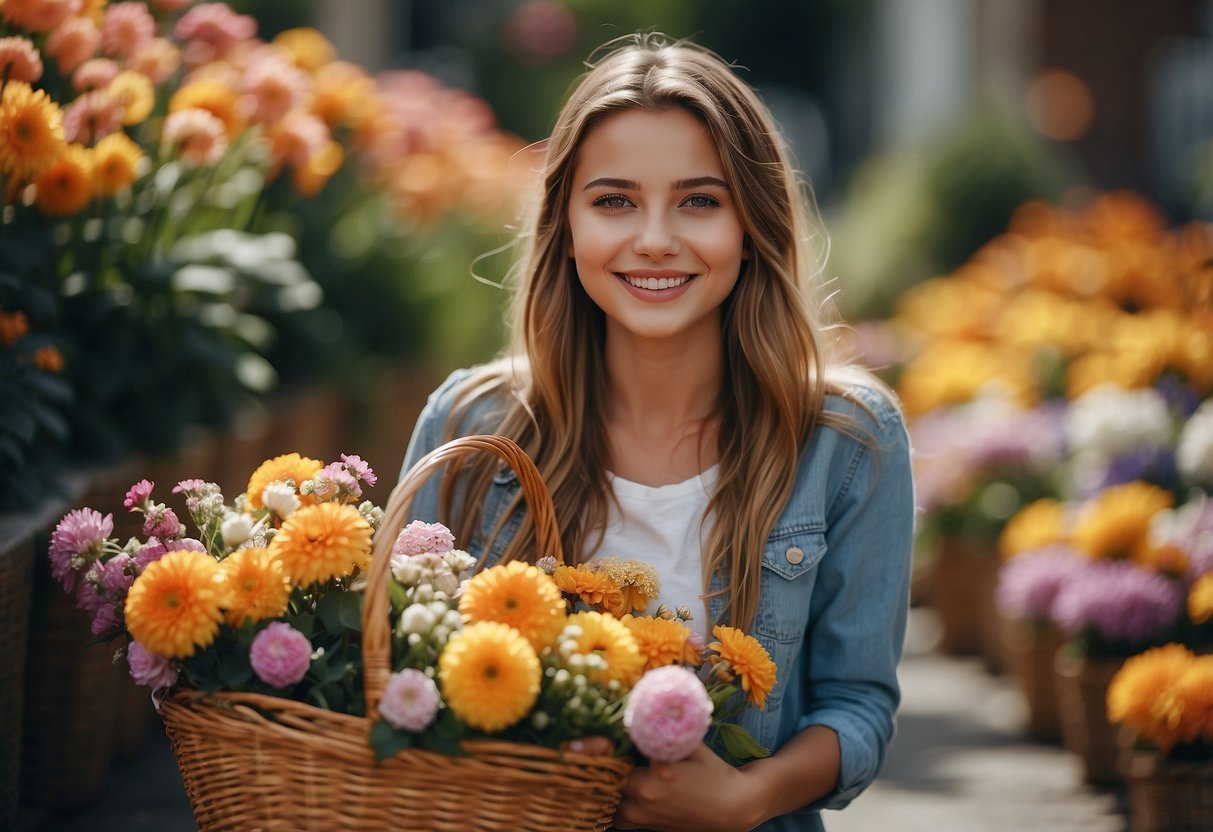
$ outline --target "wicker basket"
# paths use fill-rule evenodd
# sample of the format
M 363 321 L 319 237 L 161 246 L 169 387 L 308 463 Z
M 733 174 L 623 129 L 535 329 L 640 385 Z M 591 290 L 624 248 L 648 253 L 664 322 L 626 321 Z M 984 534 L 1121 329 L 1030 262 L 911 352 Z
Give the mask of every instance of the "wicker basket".
M 27 535 L 15 541 L 0 539 L 0 631 L 4 636 L 0 641 L 0 725 L 9 726 L 9 738 L 0 748 L 0 829 L 8 829 L 15 821 L 19 799 L 20 743 L 14 739 L 12 726 L 20 726 L 23 720 L 24 682 L 28 617 L 32 587 L 34 545 L 31 536 Z
M 987 655 L 986 645 L 989 641 L 985 633 L 994 620 L 993 596 L 999 562 L 995 552 L 966 543 L 963 539 L 950 537 L 942 540 L 936 554 L 931 580 L 930 604 L 938 614 L 941 628 L 939 651 L 949 655 Z
M 998 618 L 1003 634 L 1002 638 L 1008 669 L 1017 681 L 1027 707 L 1026 733 L 1032 738 L 1048 742 L 1058 742 L 1061 738 L 1061 721 L 1058 709 L 1054 663 L 1056 654 L 1064 639 L 1055 626 L 1043 621 L 1008 617 L 999 612 Z
M 1129 812 L 1132 832 L 1206 832 L 1213 829 L 1213 762 L 1160 761 L 1156 753 L 1131 752 L 1122 757 L 1122 767 L 1128 787 Z
M 409 829 L 451 832 L 533 829 L 602 830 L 607 829 L 633 763 L 624 759 L 563 753 L 531 745 L 489 741 L 466 742 L 467 756 L 451 757 L 411 748 L 377 765 L 367 739 L 372 719 L 341 714 L 291 700 L 257 694 L 223 693 L 204 697 L 190 690 L 177 690 L 160 708 L 200 832 L 219 830 L 364 830 Z M 507 462 L 517 473 L 531 511 L 541 554 L 562 555 L 552 501 L 533 463 L 515 443 L 497 436 L 475 436 L 457 439 L 433 451 L 406 474 L 391 495 L 375 542 L 363 612 L 364 682 L 368 715 L 373 714 L 390 674 L 390 636 L 387 579 L 392 543 L 407 521 L 408 503 L 427 477 L 445 462 L 488 450 Z
M 1124 782 L 1118 763 L 1120 748 L 1117 738 L 1117 728 L 1107 720 L 1107 690 L 1112 678 L 1124 663 L 1122 659 L 1089 659 L 1069 655 L 1064 645 L 1056 654 L 1056 686 L 1064 747 L 1078 756 L 1082 763 L 1085 781 L 1095 786 L 1118 787 Z

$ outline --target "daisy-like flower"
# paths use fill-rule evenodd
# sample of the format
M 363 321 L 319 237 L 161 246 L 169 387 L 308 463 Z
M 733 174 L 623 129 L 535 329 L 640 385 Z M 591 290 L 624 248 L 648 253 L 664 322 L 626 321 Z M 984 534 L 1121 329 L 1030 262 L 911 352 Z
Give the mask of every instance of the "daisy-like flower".
M 262 681 L 274 688 L 287 688 L 302 680 L 310 666 L 312 647 L 305 635 L 284 622 L 274 622 L 268 625 L 255 636 L 250 646 L 249 659 L 255 675 Z
M 83 62 L 72 74 L 72 87 L 80 92 L 106 88 L 113 79 L 118 75 L 120 68 L 116 62 L 107 58 L 91 58 Z
M 675 762 L 685 759 L 701 744 L 710 726 L 713 704 L 703 684 L 693 672 L 680 666 L 667 666 L 648 671 L 630 691 L 624 713 L 624 724 L 632 741 L 640 751 L 652 760 Z
M 362 123 L 375 105 L 376 90 L 374 81 L 363 68 L 345 61 L 334 61 L 319 68 L 315 73 L 311 98 L 308 107 L 311 112 L 321 119 L 332 129 L 342 126 L 356 127 Z
M 124 133 L 117 132 L 103 138 L 93 149 L 93 187 L 96 194 L 107 197 L 115 195 L 132 184 L 138 176 L 140 163 L 144 159 L 141 147 Z
M 423 672 L 414 668 L 407 668 L 391 675 L 378 706 L 379 713 L 392 727 L 418 733 L 429 726 L 437 715 L 440 703 L 440 696 L 436 683 Z
M 170 114 L 190 109 L 201 109 L 210 113 L 223 124 L 224 134 L 229 141 L 235 139 L 247 125 L 247 115 L 238 91 L 230 85 L 214 79 L 203 78 L 188 83 L 180 88 L 170 97 L 168 109 Z
M 154 37 L 143 44 L 129 57 L 126 63 L 127 67 L 146 76 L 156 85 L 163 83 L 171 77 L 181 65 L 182 58 L 180 49 L 166 38 Z
M 118 104 L 123 107 L 122 123 L 129 126 L 138 124 L 147 119 L 155 105 L 155 91 L 151 81 L 147 76 L 132 70 L 123 70 L 112 79 L 106 89 Z
M 673 619 L 627 616 L 621 620 L 636 640 L 639 651 L 644 659 L 644 671 L 668 665 L 685 664 L 697 667 L 702 661 L 702 652 L 690 639 L 691 631 L 682 622 Z
M 290 453 L 266 460 L 253 472 L 246 488 L 246 492 L 249 508 L 254 510 L 263 507 L 262 492 L 267 485 L 276 482 L 284 482 L 294 486 L 296 490 L 306 480 L 313 479 L 324 467 L 323 463 L 317 460 L 302 456 L 297 453 Z M 315 502 L 315 500 L 304 498 L 303 502 Z
M 83 0 L 6 0 L 0 7 L 0 18 L 18 27 L 31 32 L 41 33 L 53 30 L 71 16 L 79 12 L 83 4 Z
M 55 61 L 60 72 L 65 75 L 73 72 L 85 61 L 94 56 L 100 45 L 101 34 L 98 28 L 90 18 L 81 16 L 68 19 L 50 34 L 44 46 L 45 53 Z
M 1195 624 L 1202 624 L 1213 618 L 1213 571 L 1203 575 L 1194 582 L 1189 591 L 1187 602 L 1188 615 Z
M 490 733 L 509 727 L 522 719 L 533 706 L 539 694 L 541 673 L 540 662 L 530 642 L 512 627 L 498 622 L 481 621 L 455 632 L 439 658 L 439 679 L 446 702 L 456 716 L 473 728 Z
M 119 131 L 122 127 L 125 109 L 106 89 L 98 89 L 83 93 L 70 103 L 63 111 L 63 119 L 65 136 L 68 141 L 88 145 L 93 145 L 103 138 Z
M 167 552 L 157 561 L 149 564 L 131 587 L 125 603 L 126 624 L 133 638 L 153 653 L 172 659 L 185 658 L 194 655 L 197 649 L 209 646 L 216 637 L 222 617 L 222 609 L 226 604 L 226 595 L 218 573 L 218 564 L 207 554 L 190 550 Z
M 0 38 L 0 76 L 9 80 L 22 81 L 32 84 L 41 78 L 43 71 L 42 60 L 34 44 L 24 37 L 11 36 Z
M 368 563 L 373 530 L 355 507 L 334 503 L 319 503 L 315 505 L 302 507 L 288 518 L 271 541 L 270 552 L 281 561 L 287 575 L 294 584 L 306 585 L 351 575 L 355 569 L 364 569 Z
M 219 573 L 226 586 L 228 599 L 225 615 L 228 624 L 235 628 L 241 626 L 246 620 L 253 623 L 282 615 L 286 610 L 291 590 L 291 585 L 281 564 L 264 548 L 250 547 L 236 550 L 219 564 Z
M 575 653 L 583 655 L 595 654 L 606 662 L 605 670 L 590 673 L 604 681 L 618 680 L 626 689 L 635 683 L 643 671 L 645 660 L 632 633 L 622 622 L 612 616 L 594 611 L 585 611 L 571 615 L 561 637 L 563 653 L 567 642 L 573 642 Z
M 1172 644 L 1150 649 L 1128 659 L 1112 679 L 1107 692 L 1107 715 L 1109 722 L 1126 724 L 1153 741 L 1161 741 L 1168 732 L 1157 706 L 1162 698 L 1163 692 L 1172 686 L 1190 665 L 1195 655 L 1181 644 Z
M 139 641 L 132 641 L 127 650 L 127 660 L 131 676 L 136 684 L 147 686 L 154 690 L 171 687 L 177 680 L 179 674 L 170 661 L 149 651 Z
M 178 38 L 189 42 L 185 57 L 189 66 L 197 66 L 226 56 L 237 43 L 251 39 L 256 34 L 257 26 L 255 19 L 249 16 L 236 14 L 226 3 L 215 2 L 200 4 L 192 8 L 177 21 L 174 32 Z
M 302 501 L 294 488 L 286 482 L 278 481 L 269 484 L 263 489 L 261 494 L 264 507 L 283 519 L 289 517 L 302 505 Z
M 622 596 L 620 606 L 606 610 L 619 618 L 628 613 L 646 611 L 650 599 L 660 594 L 660 579 L 656 568 L 650 564 L 637 560 L 622 560 L 618 558 L 610 557 L 595 560 L 593 567 L 605 572 L 621 588 Z
M 563 594 L 575 596 L 582 602 L 599 611 L 617 610 L 623 606 L 623 591 L 611 576 L 604 571 L 592 569 L 585 565 L 568 566 L 562 565 L 556 567 L 551 574 L 554 581 Z
M 272 43 L 284 51 L 289 58 L 296 66 L 310 74 L 335 60 L 336 50 L 332 43 L 316 29 L 309 27 L 300 27 L 283 31 L 274 37 Z
M 285 164 L 296 169 L 304 168 L 312 158 L 324 150 L 331 138 L 330 130 L 319 118 L 301 110 L 293 110 L 269 127 L 268 132 L 270 140 L 270 162 L 277 168 Z
M 1092 558 L 1130 558 L 1147 545 L 1152 518 L 1158 513 L 1171 507 L 1173 503 L 1173 496 L 1163 488 L 1139 481 L 1135 481 L 1108 488 L 1084 505 L 1076 518 L 1071 534 L 1071 543 L 1080 551 Z
M 290 61 L 278 53 L 266 52 L 245 70 L 243 81 L 243 91 L 252 100 L 251 117 L 253 121 L 261 123 L 275 122 L 303 103 L 311 87 L 310 77 Z
M 551 579 L 535 566 L 518 561 L 512 561 L 483 571 L 471 578 L 464 587 L 459 599 L 459 611 L 467 623 L 487 621 L 499 622 L 513 627 L 525 637 L 537 652 L 552 642 L 563 626 L 565 619 L 565 603 L 558 589 Z
M 738 676 L 751 704 L 763 709 L 767 697 L 776 684 L 776 666 L 765 649 L 757 640 L 738 629 L 724 625 L 715 625 L 712 631 L 717 640 L 709 644 L 708 648 L 718 654 L 710 658 L 717 672 Z M 719 670 L 723 664 L 724 670 Z
M 161 140 L 165 146 L 175 147 L 183 160 L 195 166 L 209 166 L 218 162 L 229 147 L 223 122 L 205 109 L 191 108 L 170 114 L 165 121 Z
M 94 561 L 101 554 L 104 544 L 113 532 L 113 514 L 102 515 L 90 507 L 70 511 L 60 520 L 52 534 L 48 550 L 53 576 L 68 593 L 74 590 L 77 570 Z
M 1213 742 L 1213 656 L 1203 655 L 1194 658 L 1183 672 L 1164 693 L 1157 706 L 1165 725 L 1174 731 L 1173 739 L 1182 743 Z
M 89 204 L 92 196 L 92 158 L 88 149 L 76 144 L 68 145 L 54 163 L 35 178 L 34 182 L 36 189 L 35 203 L 41 215 L 51 217 L 65 217 L 77 214 Z
M 16 179 L 32 179 L 53 165 L 66 148 L 62 112 L 57 104 L 42 90 L 35 90 L 26 82 L 10 81 L 4 86 L 0 104 L 0 170 Z
M 128 58 L 155 35 L 156 26 L 155 21 L 144 2 L 128 2 L 111 3 L 105 9 L 101 33 L 101 45 L 106 53 L 121 58 Z
M 1065 507 L 1060 501 L 1044 498 L 1033 502 L 1025 506 L 1009 518 L 1000 533 L 997 545 L 1000 554 L 1006 559 L 1024 552 L 1032 551 L 1062 542 L 1064 538 Z

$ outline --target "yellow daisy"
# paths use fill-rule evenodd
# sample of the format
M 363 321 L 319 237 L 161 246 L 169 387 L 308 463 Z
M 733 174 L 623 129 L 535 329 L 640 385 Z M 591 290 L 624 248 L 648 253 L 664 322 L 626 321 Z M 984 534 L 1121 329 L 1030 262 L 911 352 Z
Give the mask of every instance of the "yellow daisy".
M 1173 495 L 1161 488 L 1139 480 L 1110 487 L 1082 507 L 1071 533 L 1071 541 L 1077 549 L 1092 558 L 1132 558 L 1148 545 L 1148 535 L 1152 519 L 1159 512 L 1173 506 Z
M 246 488 L 246 498 L 250 508 L 257 509 L 263 506 L 262 494 L 266 486 L 275 482 L 289 482 L 297 489 L 303 481 L 314 478 L 324 467 L 323 463 L 317 460 L 301 456 L 297 452 L 275 457 L 262 463 L 253 473 Z M 315 502 L 314 495 L 299 495 L 301 502 L 308 503 Z
M 225 617 L 230 626 L 239 627 L 247 620 L 253 623 L 282 615 L 286 610 L 291 590 L 291 585 L 280 562 L 273 557 L 267 549 L 251 547 L 235 551 L 219 564 L 220 576 L 226 586 L 228 601 Z
M 1065 510 L 1063 504 L 1056 500 L 1045 498 L 1033 502 L 1025 506 L 1009 518 L 998 538 L 998 550 L 1003 557 L 1007 558 L 1064 540 L 1064 524 Z
M 292 63 L 309 73 L 313 73 L 323 66 L 333 61 L 336 56 L 336 50 L 332 43 L 316 29 L 309 27 L 298 27 L 283 31 L 274 37 L 272 43 L 285 51 Z
M 645 662 L 643 671 L 671 664 L 685 664 L 696 666 L 702 663 L 702 654 L 690 639 L 691 631 L 682 623 L 676 620 L 627 615 L 621 620 L 636 640 L 639 651 Z
M 496 621 L 511 626 L 524 636 L 537 652 L 551 644 L 565 623 L 565 603 L 555 583 L 537 567 L 517 560 L 482 571 L 469 580 L 459 597 L 459 610 L 466 622 Z
M 349 575 L 357 568 L 364 569 L 368 565 L 373 529 L 354 506 L 326 502 L 300 508 L 287 518 L 270 543 L 269 552 L 279 560 L 292 583 L 303 586 Z
M 594 570 L 584 565 L 569 566 L 561 565 L 553 571 L 552 578 L 563 594 L 575 596 L 586 604 L 599 611 L 619 609 L 623 603 L 623 593 L 618 584 L 604 571 Z
M 125 603 L 125 621 L 131 636 L 153 653 L 168 658 L 185 658 L 193 655 L 198 648 L 205 648 L 213 642 L 222 619 L 221 609 L 226 603 L 225 589 L 219 578 L 219 565 L 206 553 L 190 550 L 168 552 L 159 560 L 150 564 L 132 585 Z
M 730 672 L 739 677 L 751 703 L 760 708 L 765 707 L 766 699 L 776 682 L 776 666 L 764 647 L 755 639 L 738 629 L 723 625 L 716 625 L 713 629 L 713 635 L 719 640 L 708 644 L 709 649 L 719 654 L 711 657 L 713 665 L 727 664 L 726 672 Z
M 540 687 L 541 669 L 539 659 L 527 639 L 516 630 L 500 622 L 480 621 L 457 631 L 448 642 L 439 659 L 439 679 L 445 700 L 456 716 L 473 728 L 487 732 L 499 731 L 516 723 L 524 717 L 536 702 Z
M 113 133 L 101 139 L 93 149 L 93 192 L 102 196 L 112 196 L 133 183 L 137 177 L 139 164 L 143 157 L 141 148 L 124 133 Z
M 18 180 L 31 179 L 51 166 L 61 155 L 66 145 L 62 110 L 43 90 L 35 90 L 26 82 L 10 81 L 4 86 L 0 104 L 0 171 Z
M 35 178 L 35 204 L 42 215 L 50 217 L 63 217 L 75 215 L 85 208 L 91 201 L 93 161 L 90 151 L 82 146 L 73 144 L 68 146 L 54 163 Z
M 575 638 L 578 653 L 585 655 L 596 654 L 605 660 L 606 666 L 600 681 L 618 681 L 628 689 L 638 680 L 644 671 L 645 658 L 641 653 L 636 639 L 628 628 L 618 619 L 610 615 L 593 611 L 584 611 L 568 617 L 568 625 L 579 627 L 581 634 Z
M 144 74 L 131 70 L 123 70 L 117 74 L 107 87 L 108 94 L 124 108 L 122 123 L 128 126 L 139 124 L 147 119 L 155 105 L 155 91 L 151 80 Z
M 613 557 L 608 557 L 595 560 L 595 567 L 604 572 L 620 587 L 622 595 L 618 606 L 604 610 L 618 617 L 635 612 L 643 612 L 647 607 L 650 599 L 660 594 L 660 579 L 656 568 L 650 564 L 637 560 L 623 560 Z
M 1202 624 L 1213 618 L 1213 571 L 1203 575 L 1194 582 L 1189 592 L 1187 603 L 1188 613 L 1192 621 L 1197 624 Z

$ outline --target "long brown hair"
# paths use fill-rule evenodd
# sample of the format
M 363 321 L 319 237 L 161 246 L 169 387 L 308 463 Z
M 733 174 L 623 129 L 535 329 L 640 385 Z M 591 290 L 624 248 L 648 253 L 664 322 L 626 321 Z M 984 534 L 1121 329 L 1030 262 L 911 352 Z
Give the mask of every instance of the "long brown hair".
M 585 74 L 561 111 L 547 145 L 539 198 L 520 239 L 523 251 L 515 272 L 511 342 L 500 359 L 479 369 L 464 385 L 447 430 L 453 434 L 472 402 L 485 395 L 501 396 L 505 410 L 493 431 L 513 438 L 531 455 L 552 493 L 566 554 L 573 561 L 585 556 L 593 533 L 600 532 L 607 520 L 611 496 L 606 477 L 608 445 L 604 422 L 607 378 L 603 353 L 605 318 L 581 287 L 567 251 L 570 183 L 583 137 L 603 116 L 623 110 L 684 108 L 701 120 L 714 139 L 750 250 L 744 270 L 723 308 L 724 376 L 715 414 L 719 420 L 719 480 L 708 507 L 716 516 L 702 560 L 705 595 L 713 573 L 727 578 L 726 619 L 746 628 L 752 621 L 758 605 L 762 554 L 768 534 L 792 493 L 800 456 L 817 424 L 839 422 L 823 412 L 827 370 L 813 284 L 821 269 L 818 249 L 810 243 L 806 188 L 796 175 L 777 128 L 758 96 L 713 52 L 686 42 L 669 43 L 658 35 L 637 35 L 612 50 Z M 457 538 L 469 540 L 482 521 L 481 505 L 497 469 L 488 462 L 464 467 L 444 483 L 443 498 L 447 508 L 458 489 L 464 510 L 455 522 Z M 533 531 L 526 520 L 505 554 L 528 559 L 534 543 Z

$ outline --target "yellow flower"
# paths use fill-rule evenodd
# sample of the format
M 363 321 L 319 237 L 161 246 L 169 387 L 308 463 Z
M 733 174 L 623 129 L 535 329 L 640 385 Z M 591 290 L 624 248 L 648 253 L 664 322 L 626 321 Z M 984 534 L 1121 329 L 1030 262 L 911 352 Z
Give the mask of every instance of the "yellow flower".
M 1081 508 L 1071 534 L 1071 541 L 1077 549 L 1092 558 L 1133 558 L 1148 544 L 1148 535 L 1152 518 L 1159 512 L 1172 506 L 1173 496 L 1160 487 L 1139 481 L 1109 487 Z
M 1179 579 L 1187 573 L 1190 562 L 1189 554 L 1181 547 L 1171 543 L 1154 545 L 1147 542 L 1137 549 L 1134 555 L 1135 562 L 1142 567 Z
M 575 595 L 584 603 L 600 611 L 617 609 L 622 606 L 623 596 L 621 588 L 606 572 L 592 569 L 584 565 L 569 566 L 562 565 L 553 570 L 552 577 L 560 591 L 567 595 Z
M 718 640 L 707 646 L 720 655 L 711 657 L 714 665 L 721 663 L 727 664 L 728 670 L 740 677 L 743 688 L 748 695 L 750 703 L 760 708 L 765 707 L 766 699 L 776 683 L 776 666 L 764 647 L 755 639 L 738 629 L 724 625 L 716 625 L 713 629 L 713 634 Z
M 247 119 L 241 109 L 239 93 L 233 87 L 220 81 L 212 79 L 201 79 L 187 84 L 179 89 L 171 96 L 168 109 L 171 114 L 181 110 L 195 108 L 206 110 L 223 122 L 228 140 L 233 140 L 241 133 L 247 124 Z
M 459 598 L 459 610 L 466 623 L 493 621 L 511 626 L 524 636 L 537 652 L 551 644 L 564 625 L 565 617 L 565 603 L 555 583 L 538 567 L 518 561 L 511 562 L 484 570 L 470 579 Z
M 316 71 L 312 93 L 308 109 L 333 129 L 343 126 L 358 128 L 372 112 L 381 111 L 377 103 L 375 83 L 362 67 L 345 61 L 336 61 L 324 65 Z
M 1158 708 L 1167 727 L 1174 733 L 1166 739 L 1184 743 L 1213 743 L 1213 656 L 1202 655 L 1194 658 L 1164 694 Z M 1165 745 L 1164 751 L 1171 746 Z
M 235 551 L 219 564 L 219 573 L 227 589 L 228 603 L 225 615 L 228 624 L 235 628 L 241 626 L 247 618 L 252 623 L 282 615 L 286 610 L 291 590 L 291 585 L 280 562 L 273 557 L 267 549 L 251 547 Z
M 1065 511 L 1063 504 L 1056 500 L 1045 498 L 1033 502 L 1025 506 L 1009 518 L 999 536 L 998 547 L 1000 554 L 1005 558 L 1063 541 L 1064 537 L 1063 526 Z
M 952 339 L 933 343 L 907 364 L 898 383 L 898 388 L 908 415 L 917 416 L 937 407 L 970 401 L 983 391 L 1000 391 L 1025 407 L 1034 406 L 1036 398 L 1035 383 L 1027 356 L 1021 351 L 982 343 Z
M 517 630 L 499 622 L 481 621 L 457 631 L 448 642 L 439 659 L 439 680 L 447 703 L 456 716 L 471 727 L 487 732 L 499 731 L 520 721 L 536 702 L 539 693 L 541 673 L 540 662 L 532 646 Z
M 656 568 L 650 564 L 637 560 L 622 560 L 612 557 L 595 560 L 596 568 L 606 573 L 620 588 L 622 596 L 617 607 L 607 607 L 606 611 L 618 617 L 634 612 L 643 612 L 647 607 L 650 599 L 660 594 L 660 579 Z
M 40 213 L 49 217 L 65 217 L 77 214 L 89 204 L 92 194 L 92 176 L 93 160 L 90 152 L 82 146 L 73 144 L 68 146 L 52 165 L 37 176 L 34 183 L 36 191 L 35 203 Z
M 123 70 L 117 74 L 107 87 L 108 94 L 124 108 L 122 123 L 128 126 L 139 124 L 149 116 L 155 104 L 155 91 L 151 80 L 144 74 L 131 70 Z
M 1187 602 L 1188 612 L 1192 621 L 1197 624 L 1202 624 L 1210 620 L 1213 615 L 1213 572 L 1209 572 L 1197 579 L 1190 589 Z
M 350 505 L 326 502 L 300 508 L 287 518 L 270 543 L 269 552 L 280 560 L 287 575 L 294 584 L 306 585 L 352 574 L 355 568 L 364 569 L 368 563 L 371 545 L 372 529 L 356 508 Z
M 596 654 L 605 660 L 606 668 L 601 674 L 594 674 L 601 681 L 617 681 L 626 687 L 631 687 L 640 677 L 644 669 L 645 657 L 641 654 L 636 640 L 628 628 L 619 620 L 610 615 L 593 611 L 584 611 L 568 617 L 568 625 L 580 628 L 580 635 L 575 637 L 577 653 L 585 655 Z
M 262 463 L 253 473 L 246 488 L 246 497 L 250 508 L 257 509 L 263 506 L 262 494 L 266 486 L 276 482 L 290 482 L 297 491 L 302 482 L 313 478 L 323 469 L 324 464 L 317 460 L 301 456 L 296 452 L 272 458 Z M 313 495 L 299 495 L 301 502 L 308 503 L 316 502 Z
M 61 155 L 66 146 L 62 110 L 43 90 L 34 90 L 27 82 L 9 81 L 3 88 L 3 94 L 0 98 L 0 170 L 18 180 L 31 179 L 51 166 Z
M 168 552 L 159 560 L 150 564 L 132 585 L 125 603 L 126 625 L 132 637 L 153 653 L 168 658 L 186 658 L 212 643 L 218 631 L 226 596 L 219 574 L 218 564 L 206 553 L 190 550 Z
M 333 61 L 336 56 L 336 49 L 328 39 L 316 29 L 309 27 L 298 27 L 283 31 L 273 38 L 273 44 L 283 49 L 294 64 L 309 73 L 313 73 L 324 65 Z
M 1112 679 L 1107 692 L 1107 715 L 1109 722 L 1126 724 L 1151 741 L 1161 744 L 1168 733 L 1158 709 L 1165 691 L 1171 687 L 1189 665 L 1194 657 L 1190 650 L 1179 644 L 1174 643 L 1151 649 L 1128 659 Z
M 682 623 L 676 620 L 626 615 L 621 620 L 636 640 L 639 651 L 645 662 L 642 672 L 658 667 L 673 664 L 685 664 L 696 666 L 702 663 L 702 654 L 690 639 L 691 631 Z
M 133 183 L 137 177 L 139 164 L 143 157 L 140 147 L 124 133 L 113 133 L 101 139 L 93 149 L 93 192 L 102 196 L 112 196 Z

